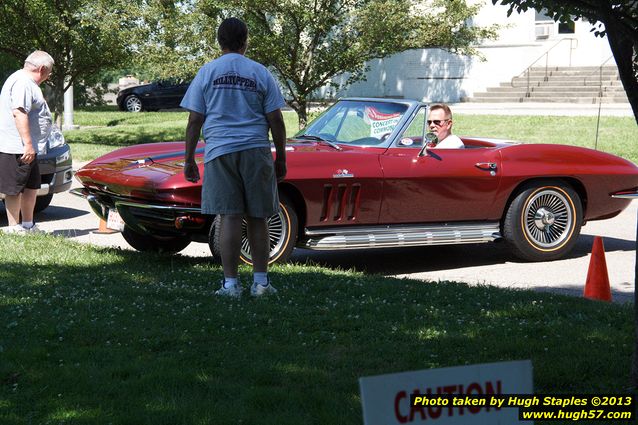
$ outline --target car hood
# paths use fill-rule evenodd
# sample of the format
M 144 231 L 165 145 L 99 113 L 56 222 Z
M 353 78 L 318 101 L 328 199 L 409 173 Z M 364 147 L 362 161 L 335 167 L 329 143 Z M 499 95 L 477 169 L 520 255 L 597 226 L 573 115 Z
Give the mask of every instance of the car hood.
M 158 143 L 137 145 L 116 150 L 89 163 L 76 172 L 76 178 L 88 189 L 125 197 L 161 200 L 168 202 L 181 202 L 179 192 L 199 191 L 199 186 L 184 180 L 183 171 L 185 146 L 183 142 Z M 203 152 L 203 143 L 199 150 Z
M 77 171 L 76 177 L 87 189 L 124 197 L 159 200 L 172 203 L 190 203 L 196 192 L 198 200 L 201 184 L 186 181 L 183 175 L 185 148 L 185 142 L 164 142 L 162 143 L 142 144 L 119 149 L 109 153 L 87 164 Z M 328 156 L 332 154 L 338 155 L 342 152 L 364 151 L 372 149 L 357 147 L 343 147 L 338 151 L 332 147 L 315 142 L 297 143 L 291 142 L 287 147 L 289 165 L 307 161 L 309 156 L 316 158 L 316 153 L 323 152 Z M 203 175 L 204 142 L 199 142 L 196 152 L 196 160 L 200 168 L 200 175 Z M 288 176 L 293 178 L 299 167 L 289 167 Z

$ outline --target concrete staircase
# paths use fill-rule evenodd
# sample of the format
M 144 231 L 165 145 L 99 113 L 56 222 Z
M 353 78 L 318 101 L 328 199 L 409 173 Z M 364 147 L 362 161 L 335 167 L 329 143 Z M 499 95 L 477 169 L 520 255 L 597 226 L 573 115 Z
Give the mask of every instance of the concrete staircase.
M 547 75 L 544 67 L 530 69 L 529 80 L 529 95 L 527 95 L 528 78 L 526 74 L 513 78 L 511 82 L 501 83 L 499 87 L 487 88 L 487 92 L 476 92 L 473 97 L 460 99 L 464 102 L 503 103 L 532 102 L 592 103 L 599 103 L 599 95 L 601 103 L 629 103 L 615 66 L 603 66 L 602 71 L 602 86 L 600 67 L 552 67 L 547 70 Z

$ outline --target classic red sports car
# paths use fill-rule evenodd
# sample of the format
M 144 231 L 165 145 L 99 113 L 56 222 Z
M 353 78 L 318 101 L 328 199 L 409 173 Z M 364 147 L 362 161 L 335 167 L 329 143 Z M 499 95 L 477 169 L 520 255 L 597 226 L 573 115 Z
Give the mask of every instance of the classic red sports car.
M 631 202 L 613 195 L 638 195 L 638 167 L 629 161 L 607 153 L 571 146 L 547 144 L 526 144 L 473 137 L 462 137 L 465 149 L 441 149 L 430 146 L 425 121 L 428 105 L 416 101 L 404 100 L 351 98 L 340 100 L 287 142 L 288 176 L 279 186 L 281 212 L 270 218 L 271 261 L 286 261 L 295 247 L 324 250 L 490 242 L 502 238 L 511 245 L 513 253 L 522 259 L 536 261 L 557 259 L 568 253 L 578 238 L 581 226 L 588 221 L 615 217 Z M 167 142 L 132 146 L 114 151 L 84 166 L 76 175 L 84 187 L 75 193 L 86 196 L 93 210 L 112 227 L 121 230 L 128 243 L 137 250 L 179 252 L 192 241 L 208 242 L 214 255 L 218 250 L 218 219 L 200 213 L 200 184 L 189 183 L 183 178 L 184 142 Z M 245 237 L 241 259 L 250 263 L 250 250 Z M 197 151 L 202 174 L 203 142 Z

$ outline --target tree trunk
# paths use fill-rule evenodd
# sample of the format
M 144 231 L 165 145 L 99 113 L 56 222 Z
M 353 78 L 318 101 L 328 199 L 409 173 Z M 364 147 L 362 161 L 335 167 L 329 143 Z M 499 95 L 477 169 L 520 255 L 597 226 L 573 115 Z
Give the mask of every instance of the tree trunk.
M 294 109 L 298 116 L 298 122 L 300 131 L 306 126 L 307 122 L 307 111 L 308 103 L 305 97 L 299 97 L 292 102 L 290 106 Z
M 303 129 L 307 123 L 307 111 L 308 103 L 306 98 L 298 96 L 293 100 L 288 102 L 288 105 L 296 112 L 298 116 L 298 120 L 299 130 Z
M 45 92 L 48 104 L 53 116 L 54 121 L 61 129 L 64 100 L 64 94 L 63 90 L 64 86 L 64 76 L 62 71 L 53 75 L 54 77 L 47 86 Z
M 631 39 L 628 38 L 616 27 L 617 23 L 613 22 L 606 22 L 606 32 L 612 52 L 618 68 L 620 78 L 633 111 L 636 122 L 638 125 L 638 81 L 635 68 L 638 64 L 636 63 L 634 45 Z

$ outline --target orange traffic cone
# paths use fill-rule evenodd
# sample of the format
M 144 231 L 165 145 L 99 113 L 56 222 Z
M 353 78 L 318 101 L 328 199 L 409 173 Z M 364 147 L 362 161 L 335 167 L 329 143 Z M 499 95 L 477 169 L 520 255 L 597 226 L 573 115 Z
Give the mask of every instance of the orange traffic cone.
M 586 298 L 610 302 L 612 299 L 608 274 L 605 257 L 603 241 L 601 237 L 597 236 L 594 239 L 591 257 L 585 286 L 583 296 Z
M 110 229 L 107 227 L 107 223 L 104 219 L 100 219 L 99 227 L 98 230 L 92 232 L 92 233 L 97 234 L 111 234 L 116 232 L 116 230 Z

